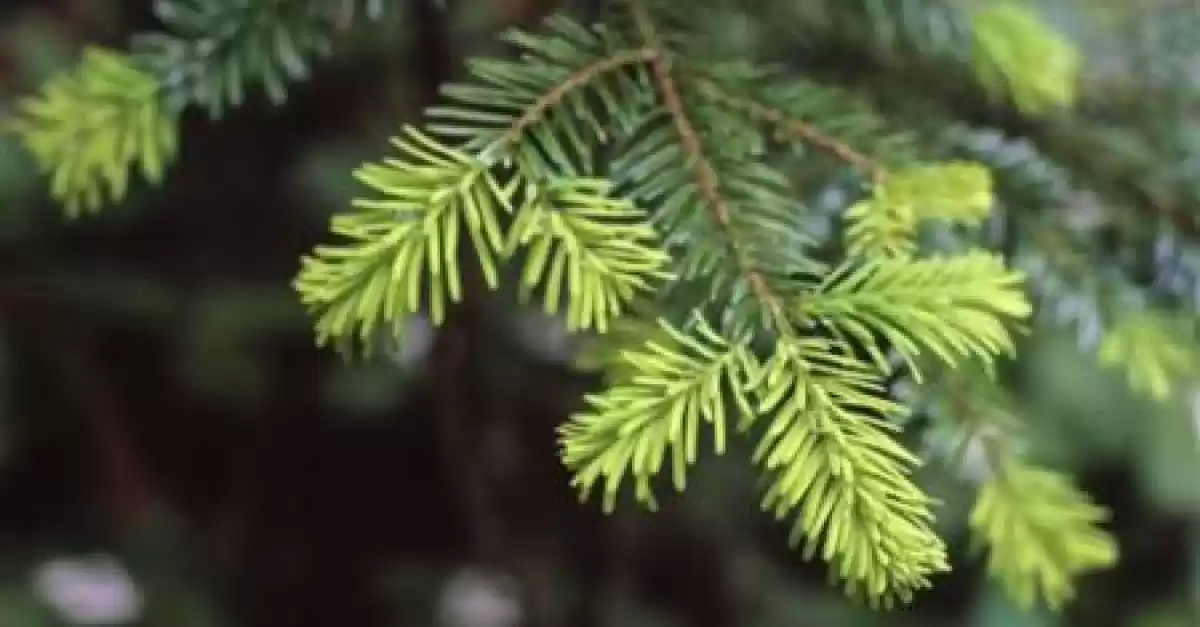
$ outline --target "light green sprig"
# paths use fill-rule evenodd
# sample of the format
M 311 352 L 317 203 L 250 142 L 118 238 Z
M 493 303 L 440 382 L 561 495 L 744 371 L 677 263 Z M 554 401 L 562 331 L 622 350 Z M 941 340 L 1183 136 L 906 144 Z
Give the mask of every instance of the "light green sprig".
M 131 168 L 135 167 L 151 182 L 158 182 L 175 156 L 178 146 L 177 115 L 162 102 L 159 86 L 154 77 L 140 69 L 129 56 L 93 46 L 84 52 L 81 64 L 73 72 L 57 76 L 46 83 L 39 95 L 25 98 L 19 102 L 20 114 L 6 125 L 19 136 L 42 170 L 51 177 L 51 196 L 63 203 L 69 216 L 74 217 L 99 210 L 106 202 L 123 200 L 129 188 Z
M 972 32 L 974 40 L 974 66 L 977 78 L 993 96 L 1010 98 L 1017 108 L 1028 114 L 1041 114 L 1053 109 L 1073 106 L 1077 98 L 1078 80 L 1083 62 L 1082 54 L 1073 43 L 1051 27 L 1028 6 L 1022 3 L 1007 0 L 999 2 L 989 2 L 972 15 Z
M 931 575 L 949 570 L 944 544 L 932 528 L 932 501 L 907 476 L 921 462 L 891 437 L 897 427 L 886 417 L 905 412 L 902 407 L 886 399 L 884 385 L 875 367 L 842 354 L 846 348 L 829 341 L 815 339 L 789 339 L 781 341 L 751 387 L 755 392 L 759 415 L 770 415 L 754 456 L 771 482 L 762 504 L 778 518 L 794 513 L 790 543 L 805 542 L 804 556 L 818 554 L 844 582 L 847 594 L 865 597 L 870 604 L 891 607 L 898 601 L 908 603 L 915 591 L 928 587 Z
M 970 526 L 980 547 L 986 546 L 989 552 L 988 571 L 1022 608 L 1031 609 L 1040 599 L 1053 609 L 1061 609 L 1075 594 L 1074 579 L 1084 573 L 1112 566 L 1118 558 L 1117 544 L 1111 535 L 1097 526 L 1108 517 L 1107 511 L 1095 505 L 1062 474 L 1032 466 L 1016 459 L 1004 459 L 982 486 L 970 516 Z
M 844 235 L 848 255 L 858 257 L 909 257 L 917 250 L 916 230 L 923 221 L 939 220 L 966 226 L 977 226 L 989 215 L 993 199 L 991 174 L 986 167 L 976 163 L 951 162 L 912 167 L 880 174 L 872 189 L 872 195 L 848 208 L 845 215 L 848 225 Z
M 1187 319 L 1171 317 L 1155 311 L 1143 311 L 1122 319 L 1103 336 L 1098 351 L 1098 361 L 1105 366 L 1124 370 L 1132 390 L 1158 401 L 1168 400 L 1178 380 L 1195 374 L 1198 368 L 1197 347 Z

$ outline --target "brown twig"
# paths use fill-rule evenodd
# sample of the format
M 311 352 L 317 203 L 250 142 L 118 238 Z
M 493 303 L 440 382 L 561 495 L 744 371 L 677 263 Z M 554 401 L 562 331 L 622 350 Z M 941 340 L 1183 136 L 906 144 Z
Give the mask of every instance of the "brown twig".
M 639 0 L 628 0 L 632 16 L 645 45 L 655 53 L 650 60 L 653 75 L 664 104 L 671 116 L 675 130 L 680 139 L 684 150 L 692 160 L 693 175 L 697 186 L 706 201 L 711 218 L 720 228 L 728 233 L 732 230 L 732 215 L 721 193 L 716 174 L 694 126 L 687 115 L 678 86 L 672 72 L 662 44 L 650 16 Z M 746 256 L 734 240 L 730 238 L 729 245 L 743 274 L 756 298 L 771 309 L 777 321 L 785 322 L 785 309 L 782 298 L 771 288 L 763 275 Z

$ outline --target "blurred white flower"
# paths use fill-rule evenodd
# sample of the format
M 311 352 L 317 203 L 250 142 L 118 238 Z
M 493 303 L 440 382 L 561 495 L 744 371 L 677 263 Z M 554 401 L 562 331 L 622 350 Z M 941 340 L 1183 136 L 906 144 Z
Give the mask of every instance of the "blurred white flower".
M 514 627 L 521 623 L 524 615 L 512 579 L 499 574 L 489 573 L 469 568 L 451 577 L 443 589 L 438 608 L 439 622 L 446 627 Z
M 139 618 L 143 605 L 142 593 L 125 569 L 112 556 L 98 555 L 84 557 L 55 559 L 43 563 L 34 574 L 34 585 L 40 597 L 64 618 L 78 625 L 117 625 L 129 623 Z

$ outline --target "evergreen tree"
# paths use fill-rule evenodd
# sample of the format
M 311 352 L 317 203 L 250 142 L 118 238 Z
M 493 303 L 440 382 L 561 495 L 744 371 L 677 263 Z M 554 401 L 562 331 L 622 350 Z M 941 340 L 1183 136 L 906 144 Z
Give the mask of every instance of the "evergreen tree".
M 703 450 L 723 453 L 728 437 L 750 437 L 763 483 L 762 507 L 786 523 L 806 558 L 821 558 L 847 593 L 884 608 L 907 602 L 950 567 L 944 542 L 934 530 L 935 501 L 910 478 L 915 467 L 933 458 L 979 486 L 969 523 L 991 573 L 1022 605 L 1067 603 L 1079 575 L 1114 564 L 1118 551 L 1104 524 L 1107 514 L 1065 476 L 1024 453 L 1019 386 L 1009 367 L 1026 333 L 1044 325 L 1078 324 L 1082 349 L 1126 373 L 1132 388 L 1166 402 L 1198 365 L 1194 337 L 1200 293 L 1200 214 L 1196 210 L 1196 68 L 1148 63 L 1187 43 L 1200 11 L 1178 6 L 1097 9 L 1085 3 L 945 0 L 824 0 L 772 4 L 756 10 L 800 46 L 785 63 L 724 43 L 740 12 L 734 3 L 615 0 L 598 13 L 565 8 L 535 28 L 505 33 L 513 55 L 470 60 L 465 79 L 444 86 L 442 101 L 395 135 L 394 154 L 357 170 L 365 194 L 332 221 L 330 240 L 302 260 L 294 287 L 313 318 L 318 343 L 363 356 L 401 337 L 414 313 L 442 324 L 476 272 L 488 289 L 507 284 L 587 338 L 588 366 L 603 370 L 605 382 L 560 429 L 561 456 L 583 498 L 597 490 L 610 511 L 626 485 L 639 504 L 656 507 L 656 482 L 681 490 Z M 88 49 L 75 72 L 51 80 L 8 124 L 47 173 L 50 191 L 74 217 L 124 198 L 135 171 L 152 184 L 169 175 L 182 112 L 194 106 L 216 120 L 258 92 L 281 105 L 341 32 L 390 10 L 381 0 L 163 0 L 155 4 L 164 31 L 136 37 L 128 51 Z M 920 430 L 946 454 L 912 452 L 899 438 L 901 430 Z M 1111 36 L 1091 42 L 1082 33 L 1102 30 Z

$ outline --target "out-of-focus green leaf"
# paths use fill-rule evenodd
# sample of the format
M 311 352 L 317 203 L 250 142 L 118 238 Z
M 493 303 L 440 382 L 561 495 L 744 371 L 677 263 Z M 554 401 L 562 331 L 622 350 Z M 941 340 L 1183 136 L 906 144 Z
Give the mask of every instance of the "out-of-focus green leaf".
M 33 596 L 23 581 L 13 583 L 0 588 L 0 625 L 18 627 L 60 627 L 61 624 L 56 621 L 50 611 Z
M 987 3 L 974 14 L 972 21 L 976 75 L 985 87 L 995 95 L 1006 94 L 1021 111 L 1038 115 L 1053 108 L 1073 106 L 1076 100 L 1077 84 L 1083 59 L 1074 44 L 1052 28 L 1038 12 L 1026 3 L 1012 0 L 1003 0 Z
M 236 285 L 216 288 L 201 295 L 191 307 L 189 317 L 180 335 L 183 343 L 180 364 L 182 376 L 194 389 L 211 398 L 238 404 L 254 404 L 265 390 L 268 375 L 264 341 L 284 333 L 305 329 L 307 321 L 288 293 L 273 286 Z
M 1136 467 L 1144 488 L 1159 510 L 1166 512 L 1177 512 L 1185 515 L 1200 516 L 1200 435 L 1196 431 L 1190 416 L 1191 407 L 1175 411 L 1153 412 L 1143 418 L 1142 423 L 1143 435 Z
M 986 585 L 977 600 L 970 623 L 971 627 L 1058 627 L 1062 625 L 1061 616 L 1041 611 L 1024 612 L 1011 599 L 994 585 Z
M 1190 603 L 1184 600 L 1170 600 L 1150 607 L 1136 614 L 1131 622 L 1130 627 L 1195 627 L 1200 621 L 1200 599 L 1195 603 Z
M 177 114 L 162 105 L 159 83 L 124 52 L 89 46 L 77 68 L 56 75 L 44 83 L 38 95 L 24 97 L 18 103 L 18 115 L 0 125 L 6 132 L 15 132 L 50 180 L 50 194 L 64 204 L 68 215 L 73 217 L 97 211 L 105 204 L 124 200 L 130 188 L 132 170 L 138 170 L 145 179 L 153 183 L 161 182 L 179 147 Z
M 1125 371 L 1131 387 L 1134 391 L 1159 401 L 1166 401 L 1172 393 L 1173 385 L 1181 378 L 1192 376 L 1197 368 L 1196 344 L 1190 332 L 1191 322 L 1188 316 L 1168 315 L 1161 312 L 1146 311 L 1119 321 L 1103 338 L 1098 353 L 1100 363 L 1109 367 L 1118 367 Z
M 1072 338 L 1062 334 L 1043 333 L 1036 336 L 1024 350 L 1026 367 L 1026 405 L 1031 413 L 1024 422 L 1029 433 L 1028 440 L 1039 454 L 1053 460 L 1057 467 L 1079 467 L 1105 460 L 1125 460 L 1131 454 L 1139 431 L 1136 417 L 1155 410 L 1153 404 L 1134 399 L 1121 374 L 1103 371 L 1090 356 L 1081 353 Z
M 323 386 L 323 399 L 333 408 L 356 415 L 367 414 L 380 417 L 394 415 L 387 412 L 398 407 L 404 396 L 408 381 L 404 371 L 398 365 L 387 360 L 374 360 L 366 362 L 350 364 L 340 363 L 328 373 Z
M 31 202 L 41 191 L 40 177 L 35 165 L 28 155 L 17 143 L 6 137 L 0 135 L 0 246 L 24 240 L 34 232 L 38 215 L 36 203 Z M 7 115 L 0 103 L 0 119 L 4 119 Z

